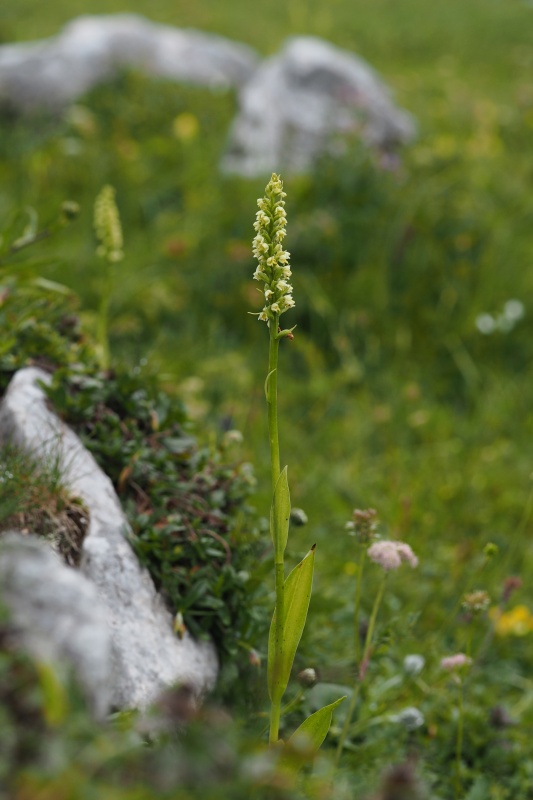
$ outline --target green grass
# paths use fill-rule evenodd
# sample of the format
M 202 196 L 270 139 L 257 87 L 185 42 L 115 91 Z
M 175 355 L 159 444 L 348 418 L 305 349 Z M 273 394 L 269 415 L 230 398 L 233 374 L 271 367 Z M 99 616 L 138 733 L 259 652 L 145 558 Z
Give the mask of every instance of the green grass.
M 533 94 L 528 83 L 533 57 L 530 29 L 533 11 L 527 2 L 491 0 L 427 4 L 419 0 L 267 3 L 258 8 L 242 2 L 91 3 L 90 12 L 133 10 L 165 23 L 217 32 L 271 54 L 292 33 L 320 34 L 368 59 L 394 89 L 399 102 L 417 116 L 421 132 L 396 176 L 376 171 L 355 147 L 342 164 L 323 163 L 314 176 L 287 179 L 288 249 L 292 251 L 296 306 L 287 324 L 298 323 L 295 342 L 283 342 L 280 371 L 280 419 L 283 463 L 288 462 L 293 504 L 307 510 L 310 525 L 290 533 L 293 561 L 317 541 L 316 584 L 299 666 L 318 666 L 328 679 L 345 683 L 350 675 L 354 556 L 344 526 L 354 507 L 377 507 L 385 534 L 408 540 L 421 559 L 420 569 L 396 577 L 383 611 L 369 700 L 377 714 L 420 704 L 428 724 L 415 741 L 426 756 L 422 768 L 444 798 L 452 796 L 446 770 L 453 755 L 454 722 L 447 690 L 437 668 L 439 657 L 465 647 L 466 627 L 454 610 L 463 590 L 487 587 L 496 603 L 506 576 L 520 573 L 525 585 L 511 600 L 531 606 L 531 490 L 533 282 L 532 252 Z M 113 357 L 126 365 L 145 357 L 167 389 L 184 397 L 208 438 L 228 418 L 245 434 L 244 459 L 253 461 L 261 484 L 255 503 L 262 515 L 268 511 L 268 455 L 263 387 L 267 345 L 266 331 L 245 313 L 253 308 L 251 240 L 254 205 L 266 182 L 221 178 L 217 170 L 236 98 L 127 75 L 79 100 L 85 112 L 29 126 L 4 123 L 0 147 L 0 210 L 33 205 L 43 220 L 53 217 L 64 198 L 81 203 L 82 216 L 63 239 L 43 244 L 43 274 L 80 292 L 87 326 L 93 325 L 102 279 L 91 226 L 92 201 L 104 182 L 115 185 L 124 226 L 126 258 L 117 266 L 111 330 Z M 519 700 L 532 696 L 533 649 L 530 636 L 495 638 L 467 693 L 467 786 L 489 774 L 493 798 L 525 797 L 530 757 L 526 735 L 533 709 Z M 52 2 L 44 14 L 39 3 L 22 0 L 3 11 L 0 36 L 4 40 L 52 35 L 68 18 L 88 10 L 85 2 Z M 353 791 L 367 791 L 384 765 L 405 753 L 412 742 L 389 726 L 372 728 L 353 757 Z M 379 688 L 401 671 L 401 657 L 411 651 L 425 654 L 430 693 L 403 687 L 379 697 Z M 510 297 L 522 300 L 527 313 L 511 333 L 482 336 L 474 320 L 482 312 L 498 313 Z M 517 726 L 507 733 L 511 747 L 505 756 L 487 722 L 489 708 L 500 703 L 517 712 Z M 173 120 L 184 111 L 198 118 L 198 134 L 187 140 L 175 136 Z M 491 540 L 501 548 L 499 557 L 479 573 L 483 546 Z M 363 612 L 369 614 L 372 596 L 363 597 Z

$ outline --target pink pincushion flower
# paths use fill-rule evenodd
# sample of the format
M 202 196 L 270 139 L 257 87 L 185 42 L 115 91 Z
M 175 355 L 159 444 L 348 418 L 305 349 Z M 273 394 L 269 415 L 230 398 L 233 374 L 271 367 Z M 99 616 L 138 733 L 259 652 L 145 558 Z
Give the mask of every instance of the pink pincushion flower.
M 441 668 L 445 670 L 451 671 L 460 668 L 464 666 L 468 666 L 472 663 L 472 659 L 463 653 L 459 653 L 454 655 L 442 658 L 440 664 Z
M 398 552 L 402 561 L 409 563 L 412 568 L 416 568 L 419 562 L 417 557 L 409 545 L 405 543 L 401 542 L 397 542 L 396 544 Z
M 387 540 L 385 541 L 375 542 L 367 551 L 369 558 L 380 566 L 386 571 L 391 571 L 399 568 L 402 562 L 408 562 L 414 569 L 418 564 L 418 559 L 412 550 L 410 546 L 405 543 Z

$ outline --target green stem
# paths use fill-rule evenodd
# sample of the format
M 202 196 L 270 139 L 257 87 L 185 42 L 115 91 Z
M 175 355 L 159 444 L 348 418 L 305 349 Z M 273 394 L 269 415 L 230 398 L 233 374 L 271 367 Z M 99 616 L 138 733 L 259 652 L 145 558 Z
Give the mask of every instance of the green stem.
M 463 740 L 464 718 L 464 683 L 462 679 L 460 685 L 459 704 L 458 712 L 459 712 L 456 746 L 456 769 L 455 792 L 455 796 L 456 800 L 460 797 L 462 788 L 461 781 L 461 760 Z
M 303 689 L 300 689 L 294 698 L 287 703 L 285 705 L 281 710 L 281 717 L 288 713 L 298 706 L 301 702 L 303 698 L 305 693 Z
M 351 723 L 362 683 L 364 678 L 370 657 L 374 631 L 378 613 L 384 594 L 387 578 L 387 573 L 385 573 L 376 595 L 370 618 L 364 645 L 363 655 L 360 664 L 357 665 L 358 672 L 352 693 L 351 699 L 337 748 L 335 760 L 335 766 L 338 765 Z
M 455 793 L 455 799 L 459 798 L 462 790 L 461 775 L 461 760 L 463 743 L 464 727 L 464 706 L 465 684 L 463 677 L 461 675 L 460 680 L 460 689 L 458 713 L 458 722 L 456 746 L 456 770 Z M 466 650 L 466 656 L 471 657 L 473 637 L 473 626 L 470 622 L 470 627 Z
M 269 435 L 271 461 L 272 491 L 273 495 L 280 473 L 280 459 L 279 450 L 277 390 L 277 376 L 279 345 L 279 341 L 277 337 L 278 323 L 277 317 L 270 324 L 269 330 L 270 336 L 267 396 Z M 274 674 L 279 674 L 282 655 L 284 627 L 284 561 L 282 553 L 275 565 L 275 581 L 276 603 L 274 638 Z M 278 742 L 282 695 L 277 695 L 272 698 L 269 740 L 271 744 Z
M 522 545 L 524 538 L 525 531 L 531 518 L 533 510 L 533 489 L 531 489 L 528 495 L 521 519 L 512 537 L 510 546 L 504 561 L 504 573 L 511 570 L 513 561 Z
M 271 706 L 270 726 L 269 741 L 270 744 L 275 744 L 279 738 L 279 729 L 281 714 L 281 699 L 273 699 Z
M 277 319 L 270 324 L 270 344 L 269 348 L 268 383 L 267 401 L 268 407 L 268 419 L 272 483 L 272 493 L 274 493 L 280 472 L 280 458 L 279 451 L 277 390 L 277 376 L 279 345 L 279 340 L 277 337 Z
M 357 678 L 357 681 L 354 685 L 350 702 L 341 734 L 337 747 L 334 764 L 337 768 L 342 753 L 355 708 L 356 706 L 360 691 L 361 683 Z
M 373 607 L 366 636 L 361 666 L 364 666 L 366 672 L 367 663 L 369 659 L 373 636 L 378 613 L 383 597 L 387 580 L 388 573 L 385 573 L 383 577 L 376 596 Z
M 355 595 L 354 618 L 354 636 L 355 660 L 357 668 L 359 668 L 360 662 L 360 652 L 361 646 L 359 624 L 359 615 L 362 590 L 361 592 L 363 571 L 366 553 L 366 548 L 362 547 L 356 574 L 356 588 Z
M 100 303 L 97 324 L 97 340 L 100 346 L 101 356 L 101 365 L 103 370 L 108 370 L 110 366 L 110 355 L 108 325 L 109 323 L 109 311 L 113 284 L 111 276 L 110 265 L 106 262 L 105 266 L 106 270 Z

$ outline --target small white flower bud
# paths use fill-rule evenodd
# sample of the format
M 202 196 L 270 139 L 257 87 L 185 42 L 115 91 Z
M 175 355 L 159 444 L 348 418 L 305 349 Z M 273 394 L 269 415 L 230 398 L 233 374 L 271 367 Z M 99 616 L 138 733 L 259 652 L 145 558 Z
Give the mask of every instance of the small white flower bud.
M 292 508 L 290 514 L 290 522 L 299 527 L 306 525 L 308 521 L 308 518 L 306 513 L 303 509 L 299 508 Z
M 423 656 L 418 654 L 412 654 L 406 656 L 403 661 L 403 668 L 406 674 L 412 676 L 416 676 L 420 674 L 423 669 L 425 665 L 425 660 Z
M 392 716 L 391 720 L 404 726 L 409 731 L 413 731 L 423 726 L 425 721 L 423 714 L 415 707 L 407 707 L 401 711 L 396 715 Z
M 312 688 L 316 684 L 318 679 L 317 674 L 315 669 L 311 668 L 307 668 L 298 673 L 297 677 L 298 681 L 303 687 L 308 688 Z

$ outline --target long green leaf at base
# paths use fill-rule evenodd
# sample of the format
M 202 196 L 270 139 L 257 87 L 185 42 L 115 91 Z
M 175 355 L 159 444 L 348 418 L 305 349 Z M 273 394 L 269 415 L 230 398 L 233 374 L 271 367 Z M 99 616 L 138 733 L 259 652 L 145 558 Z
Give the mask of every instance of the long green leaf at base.
M 276 656 L 275 649 L 275 611 L 270 630 L 268 652 L 268 689 L 271 700 L 280 700 L 284 693 L 288 683 L 296 651 L 303 632 L 307 616 L 311 594 L 314 565 L 315 544 L 302 561 L 294 568 L 287 578 L 284 585 L 284 607 L 285 613 L 282 652 Z

